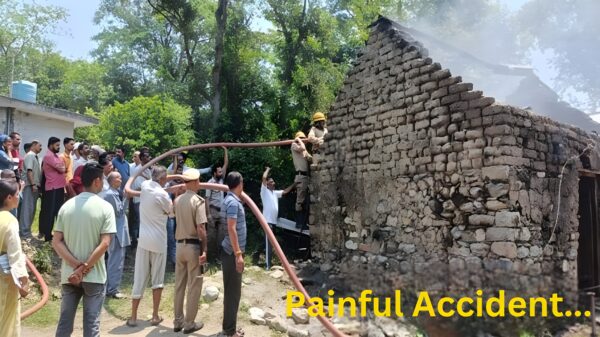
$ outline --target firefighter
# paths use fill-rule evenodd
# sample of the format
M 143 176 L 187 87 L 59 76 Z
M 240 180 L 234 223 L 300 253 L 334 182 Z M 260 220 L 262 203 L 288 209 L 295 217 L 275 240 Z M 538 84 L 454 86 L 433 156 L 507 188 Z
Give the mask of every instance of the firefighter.
M 301 130 L 295 134 L 295 139 L 291 146 L 292 157 L 296 173 L 294 181 L 296 185 L 296 203 L 295 207 L 296 213 L 296 227 L 302 230 L 307 229 L 309 199 L 308 198 L 309 170 L 309 163 L 312 162 L 312 157 L 308 152 L 303 141 L 307 137 Z
M 312 151 L 313 161 L 311 167 L 313 168 L 317 166 L 320 156 L 321 147 L 324 141 L 324 137 L 328 132 L 325 126 L 326 119 L 325 115 L 321 112 L 315 112 L 312 117 L 312 121 L 313 125 L 310 130 L 308 136 L 308 140 L 312 145 Z

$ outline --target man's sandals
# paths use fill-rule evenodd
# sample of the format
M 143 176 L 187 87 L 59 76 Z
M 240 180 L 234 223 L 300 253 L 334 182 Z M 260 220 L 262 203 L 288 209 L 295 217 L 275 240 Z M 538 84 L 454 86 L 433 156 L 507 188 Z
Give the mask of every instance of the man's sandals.
M 162 321 L 163 323 L 163 318 L 159 316 L 158 319 L 151 319 L 150 322 L 151 326 L 158 326 Z M 138 327 L 137 320 L 128 319 L 126 322 L 126 325 L 130 327 Z
M 163 319 L 160 315 L 158 318 L 158 319 L 154 320 L 156 319 L 151 319 L 150 322 L 151 326 L 158 326 L 162 321 L 163 323 Z

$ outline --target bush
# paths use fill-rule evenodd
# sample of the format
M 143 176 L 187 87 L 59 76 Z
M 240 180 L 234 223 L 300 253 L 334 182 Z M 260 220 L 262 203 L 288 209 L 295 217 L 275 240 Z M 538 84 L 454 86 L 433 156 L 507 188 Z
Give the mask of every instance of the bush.
M 40 273 L 48 273 L 52 271 L 52 263 L 53 249 L 50 243 L 45 243 L 40 248 L 32 247 L 35 251 L 32 262 L 36 267 Z

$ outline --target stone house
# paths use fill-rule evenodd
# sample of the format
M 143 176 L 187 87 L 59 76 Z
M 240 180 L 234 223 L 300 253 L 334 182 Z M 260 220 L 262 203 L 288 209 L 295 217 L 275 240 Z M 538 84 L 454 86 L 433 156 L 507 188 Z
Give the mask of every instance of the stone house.
M 424 289 L 441 294 L 505 289 L 507 294 L 540 295 L 558 292 L 570 300 L 577 300 L 578 290 L 600 284 L 600 260 L 597 193 L 600 162 L 597 136 L 517 107 L 501 104 L 458 76 L 428 57 L 428 50 L 400 25 L 383 17 L 372 24 L 369 39 L 348 75 L 328 115 L 328 133 L 322 161 L 311 176 L 313 253 L 321 261 L 334 265 L 342 283 L 350 292 L 368 288 L 384 295 L 395 289 Z

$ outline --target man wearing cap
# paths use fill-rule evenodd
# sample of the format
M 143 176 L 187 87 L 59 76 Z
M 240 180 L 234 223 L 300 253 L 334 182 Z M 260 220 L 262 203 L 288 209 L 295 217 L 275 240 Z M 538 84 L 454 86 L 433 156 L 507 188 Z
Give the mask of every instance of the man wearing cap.
M 313 125 L 310 130 L 308 136 L 308 140 L 312 145 L 312 151 L 313 160 L 312 165 L 316 166 L 318 164 L 318 160 L 320 156 L 320 148 L 324 141 L 324 137 L 328 132 L 325 126 L 326 116 L 321 112 L 315 112 L 312 117 Z
M 91 148 L 91 156 L 94 161 L 98 161 L 100 156 L 101 155 L 106 152 L 104 149 L 103 149 L 98 145 L 93 145 Z
M 182 176 L 186 186 L 186 192 L 175 199 L 174 208 L 177 224 L 175 235 L 177 241 L 176 250 L 175 283 L 174 312 L 174 331 L 177 332 L 183 329 L 183 333 L 188 334 L 203 328 L 203 322 L 196 323 L 195 319 L 198 311 L 198 303 L 202 289 L 202 265 L 206 263 L 207 239 L 206 227 L 207 220 L 205 202 L 197 193 L 200 188 L 200 172 L 195 169 L 187 169 Z M 187 295 L 185 315 L 183 310 L 186 288 L 187 286 Z
M 87 144 L 84 142 L 80 142 L 82 143 L 76 143 L 74 147 L 76 151 L 73 151 L 74 156 L 73 159 L 73 172 L 75 172 L 79 166 L 82 166 L 86 164 L 88 159 L 89 152 L 89 148 Z
M 294 141 L 291 146 L 292 157 L 296 173 L 294 181 L 296 185 L 296 203 L 295 207 L 296 211 L 296 227 L 302 229 L 306 229 L 306 226 L 308 218 L 308 201 L 307 194 L 308 196 L 309 173 L 309 161 L 312 161 L 312 157 L 308 152 L 303 141 L 306 137 L 302 130 L 296 133 Z

